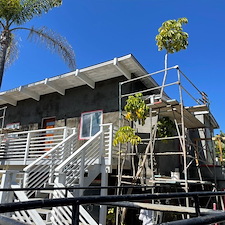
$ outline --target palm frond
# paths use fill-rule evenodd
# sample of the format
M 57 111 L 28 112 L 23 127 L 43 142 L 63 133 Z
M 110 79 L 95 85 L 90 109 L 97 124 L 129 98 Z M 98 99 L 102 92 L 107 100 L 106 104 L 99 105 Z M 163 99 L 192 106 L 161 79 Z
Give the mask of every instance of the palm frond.
M 38 16 L 44 13 L 46 13 L 52 8 L 60 6 L 62 4 L 62 0 L 22 0 L 20 1 L 21 9 L 17 15 L 15 15 L 14 19 L 13 19 L 15 23 L 19 25 L 31 20 L 33 17 Z
M 21 10 L 22 9 L 21 7 L 20 0 L 0 0 L 0 18 L 2 21 L 0 22 L 6 21 L 8 22 L 13 20 L 18 14 Z
M 75 56 L 74 52 L 72 48 L 65 38 L 56 33 L 51 30 L 50 30 L 45 27 L 43 27 L 39 29 L 29 28 L 31 29 L 23 28 L 30 31 L 28 38 L 29 39 L 38 43 L 44 44 L 44 45 L 54 53 L 56 53 L 61 56 L 63 60 L 67 63 L 70 69 L 73 70 L 76 68 L 75 60 Z
M 15 62 L 18 58 L 19 52 L 18 43 L 15 37 L 16 36 L 11 33 L 11 35 L 10 40 L 11 38 L 10 44 L 7 50 L 6 59 L 5 67 L 7 68 Z

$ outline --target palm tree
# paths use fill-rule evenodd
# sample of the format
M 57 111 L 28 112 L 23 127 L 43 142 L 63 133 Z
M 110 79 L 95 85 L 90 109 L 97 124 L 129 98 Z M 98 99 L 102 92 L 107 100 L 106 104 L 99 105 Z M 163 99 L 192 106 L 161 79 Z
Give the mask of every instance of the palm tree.
M 47 12 L 51 9 L 59 6 L 62 4 L 62 0 L 0 0 L 0 87 L 1 87 L 3 75 L 6 64 L 12 63 L 16 59 L 17 53 L 16 42 L 14 32 L 18 30 L 23 30 L 28 31 L 28 39 L 44 44 L 48 48 L 54 52 L 58 53 L 71 69 L 75 69 L 75 60 L 74 53 L 71 47 L 65 39 L 51 30 L 45 27 L 39 28 L 30 27 L 32 28 L 23 27 L 23 25 L 35 17 Z

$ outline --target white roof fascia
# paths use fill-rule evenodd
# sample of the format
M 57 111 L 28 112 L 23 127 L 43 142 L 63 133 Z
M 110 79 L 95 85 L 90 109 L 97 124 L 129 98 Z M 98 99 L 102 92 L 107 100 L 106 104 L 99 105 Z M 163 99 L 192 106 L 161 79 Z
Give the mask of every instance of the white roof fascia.
M 18 105 L 17 104 L 17 101 L 9 97 L 5 96 L 2 94 L 0 96 L 0 100 L 2 100 L 9 104 L 13 105 L 14 106 Z
M 194 112 L 194 115 L 198 115 L 209 114 L 211 112 L 207 111 L 201 111 L 199 112 Z
M 49 81 L 49 78 L 46 78 L 45 80 L 45 84 L 49 87 L 56 91 L 57 92 L 62 95 L 65 95 L 65 90 L 57 85 L 56 83 L 55 85 L 53 81 Z
M 210 111 L 201 111 L 199 112 L 194 112 L 194 115 L 207 115 L 208 116 L 211 123 L 214 129 L 219 129 L 219 125 L 214 117 Z
M 82 74 L 78 68 L 75 72 L 75 76 L 77 77 L 93 89 L 95 88 L 95 82 L 84 74 L 83 72 Z
M 38 101 L 41 95 L 43 95 L 54 92 L 57 92 L 62 95 L 65 95 L 65 90 L 70 88 L 77 87 L 83 85 L 87 85 L 94 89 L 96 82 L 98 82 L 120 76 L 124 76 L 128 79 L 130 79 L 133 72 L 136 77 L 142 76 L 148 73 L 132 54 L 130 54 L 120 57 L 107 61 L 91 66 L 78 70 L 45 79 L 40 81 L 28 84 L 21 87 L 16 88 L 2 92 L 0 92 L 0 105 L 8 103 L 15 106 L 17 102 L 25 99 L 32 98 Z M 156 85 L 155 81 L 151 77 L 147 77 L 140 80 L 148 87 L 151 87 Z
M 103 67 L 109 65 L 113 63 L 113 60 L 111 60 L 104 62 L 100 63 L 90 66 L 80 69 L 80 72 L 85 72 L 91 70 L 97 69 L 101 67 Z
M 19 88 L 19 92 L 21 92 L 37 101 L 41 100 L 40 99 L 40 95 L 35 92 L 30 90 L 27 88 L 23 86 L 20 86 Z
M 113 63 L 114 66 L 125 76 L 128 80 L 131 79 L 131 73 L 122 65 L 121 64 L 118 60 L 118 58 L 114 58 Z

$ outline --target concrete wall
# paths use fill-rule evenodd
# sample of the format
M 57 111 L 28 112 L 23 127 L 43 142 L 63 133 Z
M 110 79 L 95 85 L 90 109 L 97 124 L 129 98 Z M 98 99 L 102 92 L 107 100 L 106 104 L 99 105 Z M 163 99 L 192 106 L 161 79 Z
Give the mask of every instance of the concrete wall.
M 80 122 L 80 117 L 81 113 L 96 110 L 103 110 L 104 115 L 103 118 L 103 123 L 107 123 L 111 122 L 115 123 L 118 119 L 118 113 L 109 115 L 109 113 L 118 112 L 118 103 L 119 83 L 127 79 L 122 76 L 96 83 L 95 90 L 86 85 L 66 90 L 64 97 L 58 93 L 53 93 L 41 96 L 39 101 L 32 99 L 28 99 L 18 102 L 16 107 L 9 105 L 6 111 L 5 124 L 16 123 L 20 123 L 22 130 L 27 130 L 38 129 L 42 127 L 42 122 L 43 118 L 55 117 L 56 121 L 55 127 L 67 126 L 70 127 L 78 127 Z M 124 93 L 146 89 L 141 81 L 126 85 L 123 89 Z
M 208 114 L 200 114 L 195 117 L 205 125 L 205 128 L 194 129 L 189 131 L 189 133 L 191 140 L 193 140 L 194 143 L 198 144 L 198 150 L 200 159 L 207 161 L 205 162 L 206 163 L 202 162 L 199 163 L 204 164 L 213 165 L 214 157 L 215 159 L 214 145 L 212 139 L 213 135 L 213 131 L 211 122 L 209 119 Z M 204 139 L 208 139 L 209 140 L 204 140 Z
M 48 117 L 55 117 L 57 122 L 55 126 L 68 126 L 72 127 L 77 126 L 79 122 L 79 118 L 82 112 L 97 110 L 103 110 L 104 113 L 106 113 L 118 111 L 118 83 L 124 80 L 126 78 L 122 77 L 115 78 L 108 80 L 96 83 L 95 90 L 86 85 L 66 90 L 65 95 L 63 96 L 57 93 L 53 93 L 41 96 L 40 101 L 36 101 L 32 99 L 28 99 L 18 102 L 17 106 L 13 106 L 9 105 L 6 112 L 5 124 L 15 123 L 19 122 L 23 130 L 34 129 L 41 128 L 42 119 Z

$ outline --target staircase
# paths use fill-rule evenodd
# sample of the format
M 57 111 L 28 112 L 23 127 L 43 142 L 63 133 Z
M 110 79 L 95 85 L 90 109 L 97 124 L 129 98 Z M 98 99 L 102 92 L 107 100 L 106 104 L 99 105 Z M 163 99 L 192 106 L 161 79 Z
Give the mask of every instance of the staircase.
M 24 174 L 23 187 L 30 188 L 36 188 L 45 187 L 50 185 L 54 185 L 54 187 L 66 187 L 75 186 L 82 187 L 89 186 L 96 177 L 101 173 L 102 180 L 103 182 L 107 180 L 107 173 L 111 172 L 112 168 L 112 139 L 113 133 L 112 124 L 102 125 L 102 129 L 97 133 L 83 145 L 78 149 L 77 137 L 77 133 L 75 132 L 46 152 L 36 160 L 26 167 L 24 169 Z M 67 225 L 71 224 L 71 218 L 72 214 L 70 206 L 52 208 L 45 219 L 39 210 L 28 210 L 25 212 L 14 213 L 13 217 L 20 221 L 27 221 L 31 224 L 42 225 L 42 224 L 63 225 Z M 19 192 L 15 193 L 16 201 L 26 201 L 30 199 L 34 200 L 44 194 L 39 191 L 29 191 L 27 192 Z M 87 225 L 96 225 L 98 224 L 81 205 L 80 207 L 80 224 Z M 55 190 L 48 196 L 52 198 L 60 198 L 77 196 L 81 196 L 84 192 L 81 190 L 75 194 L 71 192 L 66 192 L 63 190 Z M 35 221 L 35 218 L 42 221 Z M 103 183 L 102 185 L 107 185 L 107 183 Z

